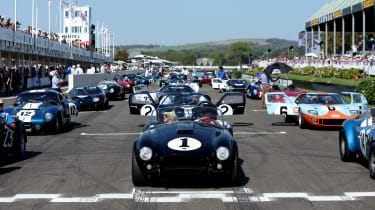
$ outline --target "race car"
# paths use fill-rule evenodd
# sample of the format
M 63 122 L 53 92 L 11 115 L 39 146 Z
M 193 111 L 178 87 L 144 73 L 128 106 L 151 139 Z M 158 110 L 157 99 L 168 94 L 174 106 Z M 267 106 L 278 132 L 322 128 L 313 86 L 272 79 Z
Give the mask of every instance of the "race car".
M 201 88 L 203 86 L 202 79 L 199 77 L 193 76 L 191 79 L 191 83 L 196 84 Z
M 211 84 L 212 80 L 212 79 L 216 77 L 215 72 L 211 71 L 207 71 L 202 77 L 202 83 L 205 84 Z
M 134 82 L 127 77 L 121 77 L 121 80 L 120 78 L 116 79 L 116 76 L 114 80 L 116 81 L 116 83 L 123 86 L 125 90 L 125 92 L 130 93 L 131 93 L 133 85 L 134 85 Z
M 227 81 L 229 80 L 223 80 L 219 78 L 213 78 L 211 81 L 211 87 L 214 89 L 227 89 L 228 85 L 227 87 Z
M 114 100 L 119 98 L 124 99 L 125 99 L 125 94 L 126 94 L 124 86 L 122 85 L 117 84 L 115 81 L 103 81 L 98 84 L 98 86 L 106 92 L 107 96 L 110 100 Z
M 173 93 L 198 93 L 192 87 L 185 85 L 166 85 L 159 89 L 156 94 L 158 99 L 160 99 L 164 96 Z
M 123 74 L 125 75 L 121 75 L 120 80 L 124 81 L 124 80 L 128 79 L 128 80 L 132 87 L 134 85 L 136 78 L 137 75 L 135 74 Z
M 152 83 L 153 81 L 152 77 L 137 76 L 135 79 L 135 80 L 134 84 L 137 85 L 148 85 Z
M 239 79 L 231 79 L 226 82 L 226 89 L 225 87 L 224 91 L 235 92 L 239 92 L 246 93 L 248 88 L 250 88 L 250 84 L 245 80 Z
M 180 75 L 175 73 L 172 73 L 168 74 L 163 74 L 163 75 L 159 82 L 159 86 L 162 87 L 166 85 L 169 85 L 172 79 L 173 80 L 177 80 L 177 76 Z
M 352 100 L 349 104 L 340 94 L 330 93 L 306 93 L 298 95 L 298 92 L 293 96 L 289 96 L 284 92 L 276 92 L 272 93 L 267 93 L 265 97 L 268 115 L 283 115 L 286 122 L 296 121 L 301 128 L 305 128 L 309 126 L 320 127 L 340 127 L 346 119 L 358 119 L 360 114 L 360 107 L 367 107 L 367 101 L 363 95 L 358 93 L 350 93 L 351 97 L 355 98 L 359 97 L 361 100 L 359 104 Z
M 5 119 L 12 116 L 8 114 L 9 115 L 0 116 L 0 156 L 11 154 L 15 154 L 17 158 L 21 159 L 24 157 L 26 150 L 27 141 L 27 137 L 26 132 L 23 125 L 23 122 L 15 118 L 16 130 L 11 129 L 7 124 Z M 1 157 L 0 160 L 2 159 Z
M 152 179 L 156 178 L 161 179 L 175 175 L 207 175 L 224 177 L 226 181 L 233 184 L 237 182 L 238 178 L 239 164 L 237 142 L 230 131 L 231 125 L 224 121 L 221 111 L 217 108 L 197 106 L 184 106 L 182 107 L 170 107 L 153 111 L 150 122 L 145 125 L 143 134 L 139 138 L 134 141 L 132 157 L 132 181 L 135 186 L 141 186 L 149 184 Z
M 263 93 L 262 88 L 260 84 L 261 83 L 256 83 L 253 85 L 249 85 L 251 86 L 247 88 L 246 93 L 247 97 L 252 99 L 259 100 L 262 98 Z
M 342 161 L 346 162 L 350 162 L 355 160 L 358 154 L 366 160 L 368 160 L 370 174 L 371 178 L 375 179 L 375 131 L 374 127 L 375 123 L 375 107 L 366 112 L 366 117 L 359 120 L 349 119 L 344 122 L 339 134 L 339 145 L 340 157 Z
M 73 116 L 78 116 L 78 109 L 74 103 L 69 103 L 65 99 L 65 95 L 59 92 L 52 90 L 34 90 L 30 91 L 26 91 L 19 94 L 13 107 L 8 107 L 3 110 L 13 116 L 17 116 L 24 124 L 24 126 L 27 132 L 42 132 L 51 131 L 55 133 L 59 133 L 65 127 L 69 127 Z
M 81 110 L 85 110 L 96 109 L 94 110 L 104 109 L 108 108 L 109 104 L 109 100 L 106 95 L 105 91 L 100 88 L 97 86 L 85 86 L 87 87 L 74 88 L 68 93 L 67 97 L 71 98 L 72 100 L 77 101 L 79 105 L 78 108 L 81 112 Z
M 198 106 L 203 105 L 216 108 L 216 107 L 222 110 L 223 115 L 235 115 L 244 114 L 245 111 L 246 101 L 245 95 L 242 93 L 225 93 L 216 104 L 213 104 L 209 96 L 196 93 L 177 93 L 173 94 L 169 94 L 160 100 L 160 104 L 155 102 L 150 95 L 138 94 L 134 94 L 132 98 L 129 101 L 129 105 L 131 110 L 131 114 L 139 114 L 143 116 L 147 116 L 151 114 L 153 110 L 160 108 L 158 107 L 183 106 Z

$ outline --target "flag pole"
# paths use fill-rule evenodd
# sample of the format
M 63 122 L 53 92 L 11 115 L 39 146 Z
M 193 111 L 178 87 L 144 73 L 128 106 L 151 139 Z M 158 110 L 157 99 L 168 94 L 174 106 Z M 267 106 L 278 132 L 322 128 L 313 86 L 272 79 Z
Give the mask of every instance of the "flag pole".
M 60 0 L 60 24 L 59 22 L 60 26 L 59 24 L 60 28 L 59 26 L 60 35 L 61 37 L 62 31 L 62 0 Z
M 14 0 L 15 8 L 15 20 L 14 25 L 15 23 L 14 28 L 15 32 L 17 29 L 17 0 Z
M 48 4 L 49 14 L 49 26 L 48 37 L 50 40 L 51 36 L 51 0 L 48 0 Z
M 113 59 L 114 61 L 115 51 L 115 34 L 113 34 L 113 50 L 112 55 L 113 53 L 112 57 L 113 55 Z
M 34 0 L 32 0 L 32 30 L 31 33 L 33 38 L 34 36 L 34 15 L 35 17 L 34 13 L 34 9 L 35 3 L 34 5 Z

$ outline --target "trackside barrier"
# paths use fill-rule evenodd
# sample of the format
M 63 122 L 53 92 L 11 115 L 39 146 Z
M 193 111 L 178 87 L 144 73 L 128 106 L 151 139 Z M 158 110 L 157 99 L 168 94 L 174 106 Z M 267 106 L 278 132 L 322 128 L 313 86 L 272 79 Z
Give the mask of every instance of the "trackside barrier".
M 140 72 L 144 70 L 126 70 L 128 71 L 124 71 L 109 73 L 89 74 L 72 75 L 68 75 L 68 83 L 69 91 L 74 88 L 78 87 L 89 86 L 98 85 L 105 78 L 109 81 L 114 79 L 115 76 L 118 75 L 120 76 L 126 74 L 135 74 Z

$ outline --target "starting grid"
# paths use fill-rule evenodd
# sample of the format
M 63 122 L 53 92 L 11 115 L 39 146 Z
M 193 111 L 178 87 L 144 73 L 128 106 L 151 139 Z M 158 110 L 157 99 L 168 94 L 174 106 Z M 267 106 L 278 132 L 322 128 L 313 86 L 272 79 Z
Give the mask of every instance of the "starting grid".
M 29 200 L 47 200 L 51 203 L 95 203 L 107 200 L 127 200 L 140 203 L 184 203 L 193 201 L 197 199 L 212 199 L 220 201 L 224 203 L 245 203 L 270 202 L 279 201 L 285 199 L 303 199 L 312 202 L 332 202 L 357 201 L 362 198 L 375 197 L 375 192 L 347 192 L 341 195 L 314 195 L 306 193 L 267 193 L 257 194 L 252 190 L 248 188 L 242 188 L 226 191 L 150 191 L 133 188 L 132 193 L 122 194 L 98 194 L 92 197 L 64 197 L 63 194 L 18 194 L 12 197 L 0 197 L 0 203 L 11 203 Z

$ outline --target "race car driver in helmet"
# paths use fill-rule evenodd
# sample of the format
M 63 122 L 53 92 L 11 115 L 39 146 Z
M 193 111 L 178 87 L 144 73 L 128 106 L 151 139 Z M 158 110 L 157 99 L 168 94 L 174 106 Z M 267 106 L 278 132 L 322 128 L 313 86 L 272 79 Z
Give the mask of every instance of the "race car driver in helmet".
M 8 113 L 3 111 L 3 107 L 4 103 L 2 99 L 0 99 L 0 117 L 4 119 L 8 127 L 12 129 L 12 130 L 16 130 L 16 125 L 15 121 Z

